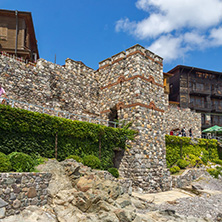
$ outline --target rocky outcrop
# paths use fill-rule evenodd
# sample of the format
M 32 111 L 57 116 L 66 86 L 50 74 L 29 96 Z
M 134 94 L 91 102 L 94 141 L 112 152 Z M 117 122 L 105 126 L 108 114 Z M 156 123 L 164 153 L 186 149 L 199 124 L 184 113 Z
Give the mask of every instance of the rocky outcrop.
M 48 196 L 49 194 L 48 204 L 42 207 L 30 206 L 18 215 L 8 217 L 1 220 L 1 222 L 69 222 L 145 222 L 168 221 L 213 221 L 207 219 L 195 218 L 192 216 L 187 217 L 178 215 L 175 210 L 170 209 L 170 207 L 164 208 L 160 211 L 158 210 L 159 206 L 142 198 L 136 197 L 131 195 L 130 183 L 127 179 L 124 187 L 124 179 L 116 180 L 112 175 L 105 171 L 93 170 L 73 160 L 66 160 L 60 163 L 55 160 L 50 160 L 44 165 L 40 165 L 38 169 L 44 172 L 51 173 L 52 177 L 48 189 Z

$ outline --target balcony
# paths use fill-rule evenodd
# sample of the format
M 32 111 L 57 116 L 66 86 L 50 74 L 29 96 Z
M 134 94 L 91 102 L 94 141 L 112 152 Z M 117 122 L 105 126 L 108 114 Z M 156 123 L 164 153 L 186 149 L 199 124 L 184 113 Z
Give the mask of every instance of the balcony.
M 214 104 L 212 107 L 212 112 L 221 113 L 222 113 L 222 106 L 217 104 Z
M 211 90 L 210 87 L 196 88 L 198 87 L 190 87 L 189 89 L 189 93 L 192 95 L 200 95 L 207 96 L 211 94 Z
M 215 97 L 222 97 L 222 90 L 218 89 L 213 89 L 212 91 L 212 95 L 210 96 Z
M 205 103 L 206 104 L 199 104 L 192 102 L 190 103 L 189 104 L 189 108 L 193 110 L 200 111 L 210 112 L 212 108 L 209 104 Z

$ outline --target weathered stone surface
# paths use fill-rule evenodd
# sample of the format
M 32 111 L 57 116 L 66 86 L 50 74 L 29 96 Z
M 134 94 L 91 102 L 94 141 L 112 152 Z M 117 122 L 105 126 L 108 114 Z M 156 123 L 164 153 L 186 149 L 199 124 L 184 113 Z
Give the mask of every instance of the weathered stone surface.
M 7 206 L 9 204 L 7 202 L 0 198 L 0 208 Z
M 92 179 L 84 178 L 86 177 L 81 177 L 77 183 L 77 185 L 76 185 L 79 190 L 85 192 L 92 188 L 93 186 L 94 181 Z
M 33 198 L 37 196 L 37 192 L 35 188 L 34 187 L 30 187 L 27 194 L 28 198 Z
M 0 173 L 0 190 L 1 188 L 0 197 L 0 209 L 2 205 L 5 209 L 5 215 L 8 216 L 21 213 L 19 212 L 30 205 L 38 205 L 44 206 L 47 202 L 48 196 L 47 189 L 49 181 L 51 178 L 51 174 L 45 173 Z M 41 185 L 45 186 L 39 186 L 35 183 L 36 179 Z M 44 198 L 40 197 L 44 196 Z
M 5 207 L 1 207 L 3 208 L 0 208 L 0 219 L 4 218 L 5 217 L 5 213 L 6 211 Z
M 14 202 L 13 200 L 13 208 L 16 209 L 20 207 L 21 206 L 21 202 L 19 200 L 15 200 Z

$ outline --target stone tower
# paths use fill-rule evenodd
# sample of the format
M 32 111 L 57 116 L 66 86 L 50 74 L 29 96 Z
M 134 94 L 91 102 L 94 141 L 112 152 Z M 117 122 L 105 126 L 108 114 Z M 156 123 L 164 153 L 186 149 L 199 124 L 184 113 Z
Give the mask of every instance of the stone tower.
M 99 69 L 97 73 L 100 84 L 100 109 L 102 118 L 110 119 L 110 115 L 113 110 L 117 110 L 117 115 L 119 120 L 133 121 L 133 126 L 139 133 L 135 141 L 130 144 L 131 148 L 125 151 L 119 163 L 119 169 L 122 175 L 133 180 L 134 186 L 140 187 L 144 190 L 151 192 L 163 191 L 170 189 L 170 175 L 166 167 L 165 129 L 164 128 L 164 109 L 165 111 L 164 98 L 163 73 L 162 66 L 162 58 L 139 45 L 136 45 L 124 51 L 119 53 L 99 63 Z

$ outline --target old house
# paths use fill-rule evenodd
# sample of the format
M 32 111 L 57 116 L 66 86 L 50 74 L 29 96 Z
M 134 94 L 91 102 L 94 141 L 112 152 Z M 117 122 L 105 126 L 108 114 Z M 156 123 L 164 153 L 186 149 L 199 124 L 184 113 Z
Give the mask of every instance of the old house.
M 202 121 L 202 130 L 211 126 L 216 125 L 222 126 L 222 73 L 188 66 L 179 65 L 168 72 L 174 75 L 170 79 L 170 95 L 169 97 L 170 101 L 174 101 L 179 103 L 181 108 L 189 108 L 197 112 L 201 113 Z
M 34 62 L 39 58 L 39 54 L 37 44 L 34 27 L 31 12 L 14 11 L 8 10 L 0 10 L 0 50 L 23 59 Z

